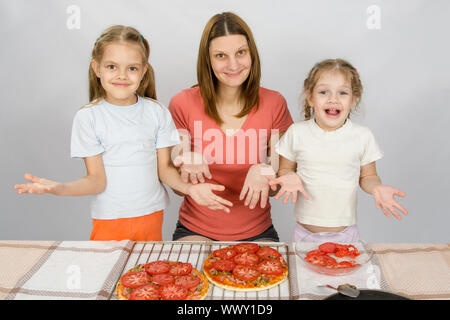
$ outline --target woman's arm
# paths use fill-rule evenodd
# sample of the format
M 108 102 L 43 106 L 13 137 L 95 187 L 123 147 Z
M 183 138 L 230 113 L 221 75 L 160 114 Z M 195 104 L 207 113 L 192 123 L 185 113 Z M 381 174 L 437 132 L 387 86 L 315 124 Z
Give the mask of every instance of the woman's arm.
M 80 196 L 97 194 L 102 192 L 106 186 L 106 176 L 101 154 L 98 155 L 84 158 L 87 173 L 86 176 L 78 180 L 72 182 L 64 183 L 57 182 L 42 178 L 37 177 L 30 174 L 25 174 L 25 178 L 32 183 L 20 184 L 14 186 L 19 194 L 27 193 L 34 194 L 39 194 L 48 193 L 61 196 Z

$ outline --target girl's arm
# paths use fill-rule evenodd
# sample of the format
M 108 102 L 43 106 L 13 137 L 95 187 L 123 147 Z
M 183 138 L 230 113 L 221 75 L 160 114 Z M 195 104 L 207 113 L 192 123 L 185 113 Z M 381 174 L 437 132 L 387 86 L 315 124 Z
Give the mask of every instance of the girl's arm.
M 390 217 L 391 214 L 399 220 L 401 220 L 401 215 L 396 211 L 399 211 L 406 215 L 408 214 L 407 210 L 402 206 L 398 203 L 394 196 L 404 197 L 406 194 L 402 191 L 393 187 L 382 184 L 380 179 L 377 174 L 375 162 L 373 162 L 361 167 L 360 176 L 359 182 L 362 189 L 373 196 L 377 209 L 380 208 L 386 217 Z
M 72 182 L 64 183 L 57 182 L 42 178 L 37 177 L 30 174 L 25 174 L 25 179 L 29 180 L 31 183 L 15 185 L 14 187 L 19 194 L 25 193 L 36 194 L 48 193 L 61 196 L 80 196 L 97 194 L 102 192 L 106 185 L 106 176 L 101 154 L 98 155 L 84 158 L 87 172 L 86 176 L 78 180 Z
M 219 209 L 227 212 L 231 211 L 226 206 L 232 206 L 232 203 L 214 194 L 213 191 L 223 191 L 226 187 L 219 185 L 207 183 L 193 184 L 184 182 L 177 170 L 173 165 L 171 158 L 171 153 L 172 147 L 163 148 L 157 149 L 158 167 L 158 175 L 160 180 L 179 194 L 188 195 L 192 197 L 199 205 L 202 205 L 214 210 Z

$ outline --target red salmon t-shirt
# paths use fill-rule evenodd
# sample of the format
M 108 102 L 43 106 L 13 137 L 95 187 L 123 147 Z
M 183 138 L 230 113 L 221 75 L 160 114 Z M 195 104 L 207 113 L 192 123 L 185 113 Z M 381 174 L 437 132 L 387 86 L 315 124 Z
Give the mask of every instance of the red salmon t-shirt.
M 205 178 L 206 182 L 225 186 L 225 190 L 215 194 L 233 203 L 229 214 L 222 210 L 212 210 L 198 204 L 189 196 L 185 196 L 179 211 L 179 220 L 184 226 L 193 231 L 210 238 L 223 241 L 234 241 L 257 236 L 272 225 L 269 201 L 264 209 L 260 207 L 260 201 L 253 210 L 244 205 L 245 198 L 241 201 L 239 197 L 249 168 L 254 164 L 265 162 L 268 142 L 271 136 L 286 131 L 293 122 L 284 98 L 280 93 L 263 88 L 259 88 L 259 106 L 257 110 L 253 109 L 248 115 L 240 130 L 233 134 L 224 132 L 216 122 L 205 113 L 203 100 L 201 96 L 199 86 L 179 92 L 171 100 L 169 106 L 174 122 L 180 133 L 189 134 L 191 142 L 191 151 L 202 153 L 208 162 L 212 179 Z

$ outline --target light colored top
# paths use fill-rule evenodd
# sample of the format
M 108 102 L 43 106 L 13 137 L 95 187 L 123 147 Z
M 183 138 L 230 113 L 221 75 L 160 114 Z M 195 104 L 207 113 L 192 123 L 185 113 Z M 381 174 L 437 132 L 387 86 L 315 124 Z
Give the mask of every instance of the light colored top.
M 158 178 L 157 167 L 157 149 L 172 146 L 179 143 L 179 136 L 168 110 L 160 103 L 151 99 L 139 97 L 137 103 L 129 106 L 119 106 L 113 105 L 103 100 L 96 104 L 87 105 L 78 111 L 73 122 L 71 146 L 71 157 L 84 158 L 102 154 L 106 177 L 106 187 L 103 192 L 95 196 L 91 204 L 91 214 L 94 219 L 112 219 L 136 217 L 145 215 L 164 209 L 168 203 L 168 193 Z
M 287 131 L 276 146 L 276 151 L 282 156 L 289 160 L 297 163 L 297 174 L 301 177 L 305 190 L 309 197 L 307 201 L 302 195 L 298 199 L 294 208 L 295 217 L 298 222 L 305 224 L 327 227 L 350 226 L 356 223 L 357 194 L 361 167 L 374 161 L 381 159 L 383 155 L 372 133 L 368 128 L 352 122 L 348 119 L 342 127 L 334 131 L 326 131 L 320 128 L 313 119 L 293 124 Z
M 284 98 L 280 93 L 263 88 L 259 89 L 259 108 L 250 112 L 240 130 L 231 135 L 226 135 L 217 123 L 205 113 L 203 100 L 201 96 L 199 86 L 182 91 L 173 97 L 169 105 L 169 109 L 177 127 L 190 135 L 191 146 L 192 150 L 202 153 L 208 161 L 212 180 L 205 178 L 206 182 L 225 186 L 225 190 L 216 194 L 232 202 L 233 206 L 228 214 L 221 210 L 211 210 L 204 206 L 199 206 L 190 196 L 185 196 L 179 211 L 179 220 L 187 228 L 200 234 L 217 240 L 228 241 L 239 240 L 259 235 L 272 225 L 269 202 L 265 208 L 261 208 L 260 203 L 252 210 L 238 199 L 250 166 L 266 161 L 268 140 L 278 132 L 284 132 L 293 122 Z

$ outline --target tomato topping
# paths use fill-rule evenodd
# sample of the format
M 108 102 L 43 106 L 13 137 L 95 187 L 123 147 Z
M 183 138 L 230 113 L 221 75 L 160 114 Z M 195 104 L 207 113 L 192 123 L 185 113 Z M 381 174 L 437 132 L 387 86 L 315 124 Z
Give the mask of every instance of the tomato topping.
M 167 273 L 170 269 L 170 265 L 168 262 L 164 261 L 156 261 L 145 264 L 144 267 L 146 272 L 152 275 L 162 274 Z
M 254 243 L 239 243 L 234 246 L 234 248 L 238 253 L 242 253 L 246 252 L 255 253 L 259 248 L 258 244 Z
M 233 275 L 237 278 L 241 280 L 248 281 L 253 281 L 257 279 L 260 275 L 260 272 L 254 267 L 246 266 L 242 265 L 238 265 L 234 268 L 233 273 Z
M 175 276 L 189 275 L 191 272 L 193 267 L 192 266 L 190 263 L 183 263 L 179 262 L 179 263 L 172 265 L 169 271 L 169 274 Z
M 201 280 L 198 276 L 188 275 L 184 276 L 181 276 L 176 278 L 175 280 L 175 284 L 178 285 L 179 285 L 187 289 L 194 288 L 192 287 L 197 287 Z
M 327 242 L 320 245 L 319 246 L 319 250 L 325 253 L 334 253 L 336 249 L 336 244 L 329 242 Z
M 218 260 L 212 263 L 215 269 L 222 271 L 231 271 L 234 269 L 236 265 L 233 261 L 229 260 Z
M 141 272 L 128 272 L 124 275 L 123 276 L 121 280 L 123 286 L 129 288 L 136 288 L 144 285 L 150 282 L 150 278 L 148 274 L 144 271 L 139 271 Z
M 161 285 L 172 283 L 174 283 L 174 279 L 175 280 L 173 276 L 168 274 L 158 274 L 160 275 L 155 275 L 151 277 L 151 281 L 154 283 Z
M 278 251 L 270 247 L 262 247 L 255 253 L 262 259 L 278 259 L 281 255 Z
M 272 259 L 268 259 L 263 261 L 257 266 L 257 270 L 262 273 L 269 275 L 279 275 L 283 273 L 283 267 L 281 263 L 277 260 Z
M 257 265 L 259 261 L 259 257 L 255 254 L 247 252 L 243 252 L 245 253 L 238 254 L 238 255 L 234 257 L 234 262 L 239 265 L 252 266 Z
M 159 294 L 163 300 L 183 300 L 187 297 L 188 293 L 187 289 L 179 285 L 173 284 L 168 284 L 161 286 L 159 289 Z
M 233 259 L 234 255 L 235 257 L 237 253 L 232 247 L 228 247 L 220 249 L 214 251 L 212 255 L 221 259 Z
M 130 296 L 130 300 L 158 300 L 159 298 L 159 293 L 158 286 L 157 286 L 153 284 L 148 284 L 135 289 L 131 292 Z

